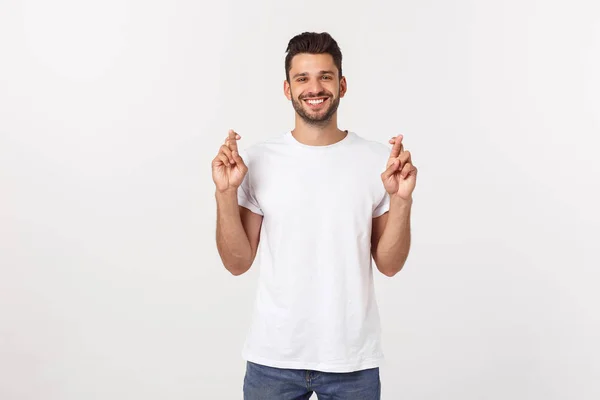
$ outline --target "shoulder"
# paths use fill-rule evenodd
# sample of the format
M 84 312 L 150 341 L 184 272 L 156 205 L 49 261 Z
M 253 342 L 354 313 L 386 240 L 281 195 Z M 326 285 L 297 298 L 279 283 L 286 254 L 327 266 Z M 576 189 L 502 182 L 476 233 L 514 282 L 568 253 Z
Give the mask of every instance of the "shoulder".
M 382 158 L 386 159 L 390 156 L 391 146 L 375 140 L 369 139 L 365 137 L 352 132 L 354 136 L 353 144 L 368 156 L 371 156 L 378 159 Z
M 275 148 L 284 144 L 285 139 L 284 134 L 276 134 L 278 135 L 273 135 L 268 138 L 243 147 L 242 143 L 238 142 L 239 153 L 242 158 L 246 163 L 263 158 L 267 153 L 271 152 Z

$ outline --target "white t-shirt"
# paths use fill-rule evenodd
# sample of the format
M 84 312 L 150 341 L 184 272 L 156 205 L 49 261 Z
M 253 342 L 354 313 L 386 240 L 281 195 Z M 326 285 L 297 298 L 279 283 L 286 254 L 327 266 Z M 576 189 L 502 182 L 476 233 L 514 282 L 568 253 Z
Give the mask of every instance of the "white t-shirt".
M 350 131 L 343 140 L 328 146 L 313 146 L 301 144 L 289 132 L 248 148 L 240 153 L 249 170 L 238 192 L 238 203 L 263 217 L 257 260 L 260 271 L 253 320 L 241 354 L 244 359 L 271 367 L 318 370 L 328 372 L 350 372 L 379 366 L 383 358 L 380 340 L 380 319 L 374 291 L 372 258 L 370 253 L 372 219 L 389 210 L 389 197 L 384 188 L 380 175 L 385 169 L 391 151 L 386 145 L 365 139 Z

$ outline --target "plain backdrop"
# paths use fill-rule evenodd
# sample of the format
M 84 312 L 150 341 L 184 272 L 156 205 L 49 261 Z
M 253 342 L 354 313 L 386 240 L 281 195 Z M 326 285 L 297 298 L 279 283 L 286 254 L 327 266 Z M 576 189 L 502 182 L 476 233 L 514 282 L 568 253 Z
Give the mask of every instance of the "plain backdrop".
M 230 127 L 242 134 L 241 149 L 293 128 L 293 109 L 283 94 L 285 48 L 291 36 L 306 31 L 330 32 L 342 48 L 349 91 L 339 107 L 339 126 L 381 143 L 402 132 L 419 172 L 412 217 L 413 249 L 402 272 L 390 279 L 375 271 L 386 361 L 381 370 L 383 399 L 440 400 L 569 399 L 600 399 L 599 225 L 600 45 L 600 6 L 597 1 L 456 1 L 430 0 L 390 2 L 260 1 L 22 1 L 0 1 L 0 396 L 1 400 L 162 399 L 240 399 L 245 365 L 239 352 L 249 326 L 260 265 L 236 278 L 227 272 L 220 261 L 214 240 L 216 210 L 210 164 Z

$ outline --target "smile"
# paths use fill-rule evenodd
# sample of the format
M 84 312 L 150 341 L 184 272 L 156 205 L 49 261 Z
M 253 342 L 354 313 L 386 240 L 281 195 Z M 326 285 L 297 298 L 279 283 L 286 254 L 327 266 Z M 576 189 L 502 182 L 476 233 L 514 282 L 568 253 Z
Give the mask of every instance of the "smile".
M 325 100 L 327 100 L 327 98 L 320 98 L 316 99 L 305 99 L 303 100 L 311 106 L 318 106 L 324 103 Z

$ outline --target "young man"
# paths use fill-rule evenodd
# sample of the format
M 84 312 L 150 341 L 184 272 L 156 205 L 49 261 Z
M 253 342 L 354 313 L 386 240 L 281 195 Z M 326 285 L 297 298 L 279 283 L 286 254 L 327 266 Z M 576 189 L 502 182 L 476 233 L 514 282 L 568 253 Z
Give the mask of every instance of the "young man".
M 342 74 L 342 54 L 335 40 L 328 33 L 303 33 L 289 40 L 285 62 L 284 93 L 295 109 L 295 126 L 293 130 L 250 147 L 241 155 L 236 144 L 241 136 L 231 130 L 212 163 L 212 173 L 216 188 L 217 214 L 217 247 L 225 267 L 234 275 L 244 274 L 253 263 L 260 242 L 260 275 L 253 322 L 243 349 L 243 356 L 247 361 L 243 389 L 245 400 L 308 399 L 315 391 L 319 399 L 379 399 L 381 390 L 379 367 L 383 357 L 380 341 L 380 322 L 374 291 L 371 256 L 381 274 L 391 277 L 401 270 L 408 256 L 410 244 L 410 214 L 417 171 L 412 162 L 410 153 L 403 148 L 401 135 L 390 139 L 392 150 L 383 144 L 368 140 L 351 131 L 338 129 L 337 108 L 347 89 L 346 79 Z

